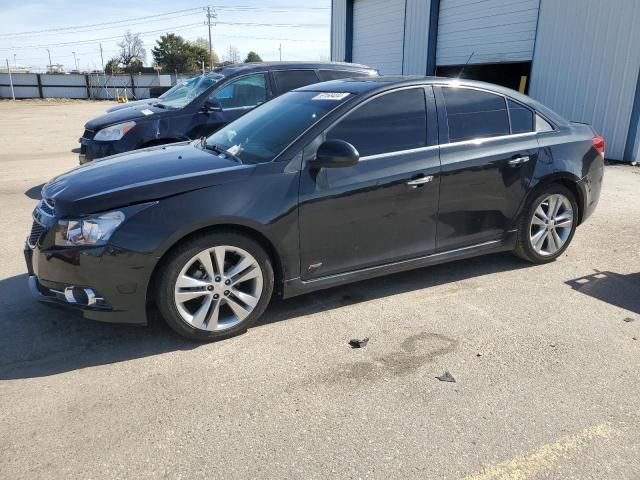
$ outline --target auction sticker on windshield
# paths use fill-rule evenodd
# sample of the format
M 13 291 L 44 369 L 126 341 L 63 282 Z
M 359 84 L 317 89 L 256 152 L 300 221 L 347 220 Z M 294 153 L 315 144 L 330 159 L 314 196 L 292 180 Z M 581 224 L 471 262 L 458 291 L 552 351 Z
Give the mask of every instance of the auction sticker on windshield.
M 350 93 L 340 92 L 323 92 L 313 97 L 312 100 L 341 100 L 348 96 L 349 94 Z

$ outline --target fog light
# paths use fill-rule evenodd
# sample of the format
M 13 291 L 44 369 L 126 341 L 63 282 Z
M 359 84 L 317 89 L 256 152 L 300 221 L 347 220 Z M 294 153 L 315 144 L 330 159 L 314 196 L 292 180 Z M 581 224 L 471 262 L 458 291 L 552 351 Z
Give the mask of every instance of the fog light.
M 83 288 L 70 286 L 65 288 L 64 293 L 65 298 L 68 303 L 89 306 L 94 306 L 99 299 L 91 288 Z

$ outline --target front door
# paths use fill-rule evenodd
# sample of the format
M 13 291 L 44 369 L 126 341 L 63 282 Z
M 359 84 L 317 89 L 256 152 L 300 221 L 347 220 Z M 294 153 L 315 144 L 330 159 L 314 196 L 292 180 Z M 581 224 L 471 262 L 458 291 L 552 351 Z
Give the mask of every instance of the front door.
M 194 138 L 210 135 L 225 125 L 233 121 L 245 113 L 268 100 L 269 92 L 266 75 L 262 73 L 244 75 L 232 80 L 213 91 L 209 98 L 219 105 L 220 110 L 203 111 L 196 114 L 198 134 L 190 136 Z
M 533 126 L 533 112 L 524 106 L 503 96 L 477 89 L 444 86 L 435 88 L 440 122 L 441 154 L 442 169 L 437 234 L 437 250 L 441 252 L 501 239 L 509 229 L 513 228 L 513 220 L 526 194 L 538 156 L 538 145 Z
M 435 110 L 432 106 L 432 88 L 412 87 L 385 93 L 357 106 L 326 132 L 326 138 L 344 140 L 354 145 L 360 154 L 360 161 L 353 167 L 313 170 L 305 166 L 301 176 L 299 221 L 300 229 L 301 275 L 303 280 L 364 268 L 431 253 L 435 248 L 440 163 L 435 139 L 436 131 Z M 316 149 L 322 138 L 312 144 Z M 427 120 L 427 99 L 430 106 Z M 305 158 L 310 155 L 305 148 Z

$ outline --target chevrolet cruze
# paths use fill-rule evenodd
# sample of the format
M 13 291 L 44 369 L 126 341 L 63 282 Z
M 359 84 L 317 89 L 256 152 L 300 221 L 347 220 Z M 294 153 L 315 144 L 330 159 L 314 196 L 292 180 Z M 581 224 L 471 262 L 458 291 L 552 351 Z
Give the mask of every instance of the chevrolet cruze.
M 403 78 L 381 77 L 329 81 L 289 92 L 257 108 L 203 140 L 149 148 L 96 161 L 55 178 L 44 186 L 25 250 L 32 292 L 41 300 L 69 306 L 96 320 L 145 324 L 149 306 L 155 304 L 168 324 L 183 336 L 198 340 L 220 339 L 242 332 L 263 314 L 273 294 L 287 297 L 380 275 L 498 251 L 511 251 L 533 263 L 555 261 L 568 247 L 578 225 L 589 217 L 598 203 L 603 177 L 604 140 L 588 125 L 569 122 L 546 107 L 515 91 L 480 82 L 434 78 Z

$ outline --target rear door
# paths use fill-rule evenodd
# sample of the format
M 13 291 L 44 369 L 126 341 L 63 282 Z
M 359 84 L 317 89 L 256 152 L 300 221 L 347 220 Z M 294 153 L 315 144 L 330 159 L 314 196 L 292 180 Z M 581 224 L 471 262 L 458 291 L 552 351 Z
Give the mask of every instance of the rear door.
M 344 140 L 354 145 L 360 154 L 360 161 L 352 167 L 311 170 L 306 167 L 301 173 L 299 222 L 302 269 L 301 278 L 307 279 L 339 273 L 432 253 L 435 247 L 439 170 L 435 108 L 431 88 L 413 87 L 384 93 L 356 107 L 326 132 L 326 138 Z M 305 151 L 305 157 L 313 158 L 314 153 L 309 146 Z M 322 142 L 321 138 L 312 143 L 316 148 Z M 427 103 L 432 114 L 427 118 Z
M 271 72 L 274 80 L 274 96 L 277 96 L 300 87 L 317 83 L 321 81 L 314 69 L 294 69 L 290 70 L 275 70 Z
M 435 87 L 439 115 L 442 168 L 437 236 L 437 251 L 444 251 L 500 239 L 510 230 L 516 213 L 526 194 L 538 156 L 538 145 L 533 126 L 533 112 L 525 106 L 498 94 L 480 89 L 449 86 Z

